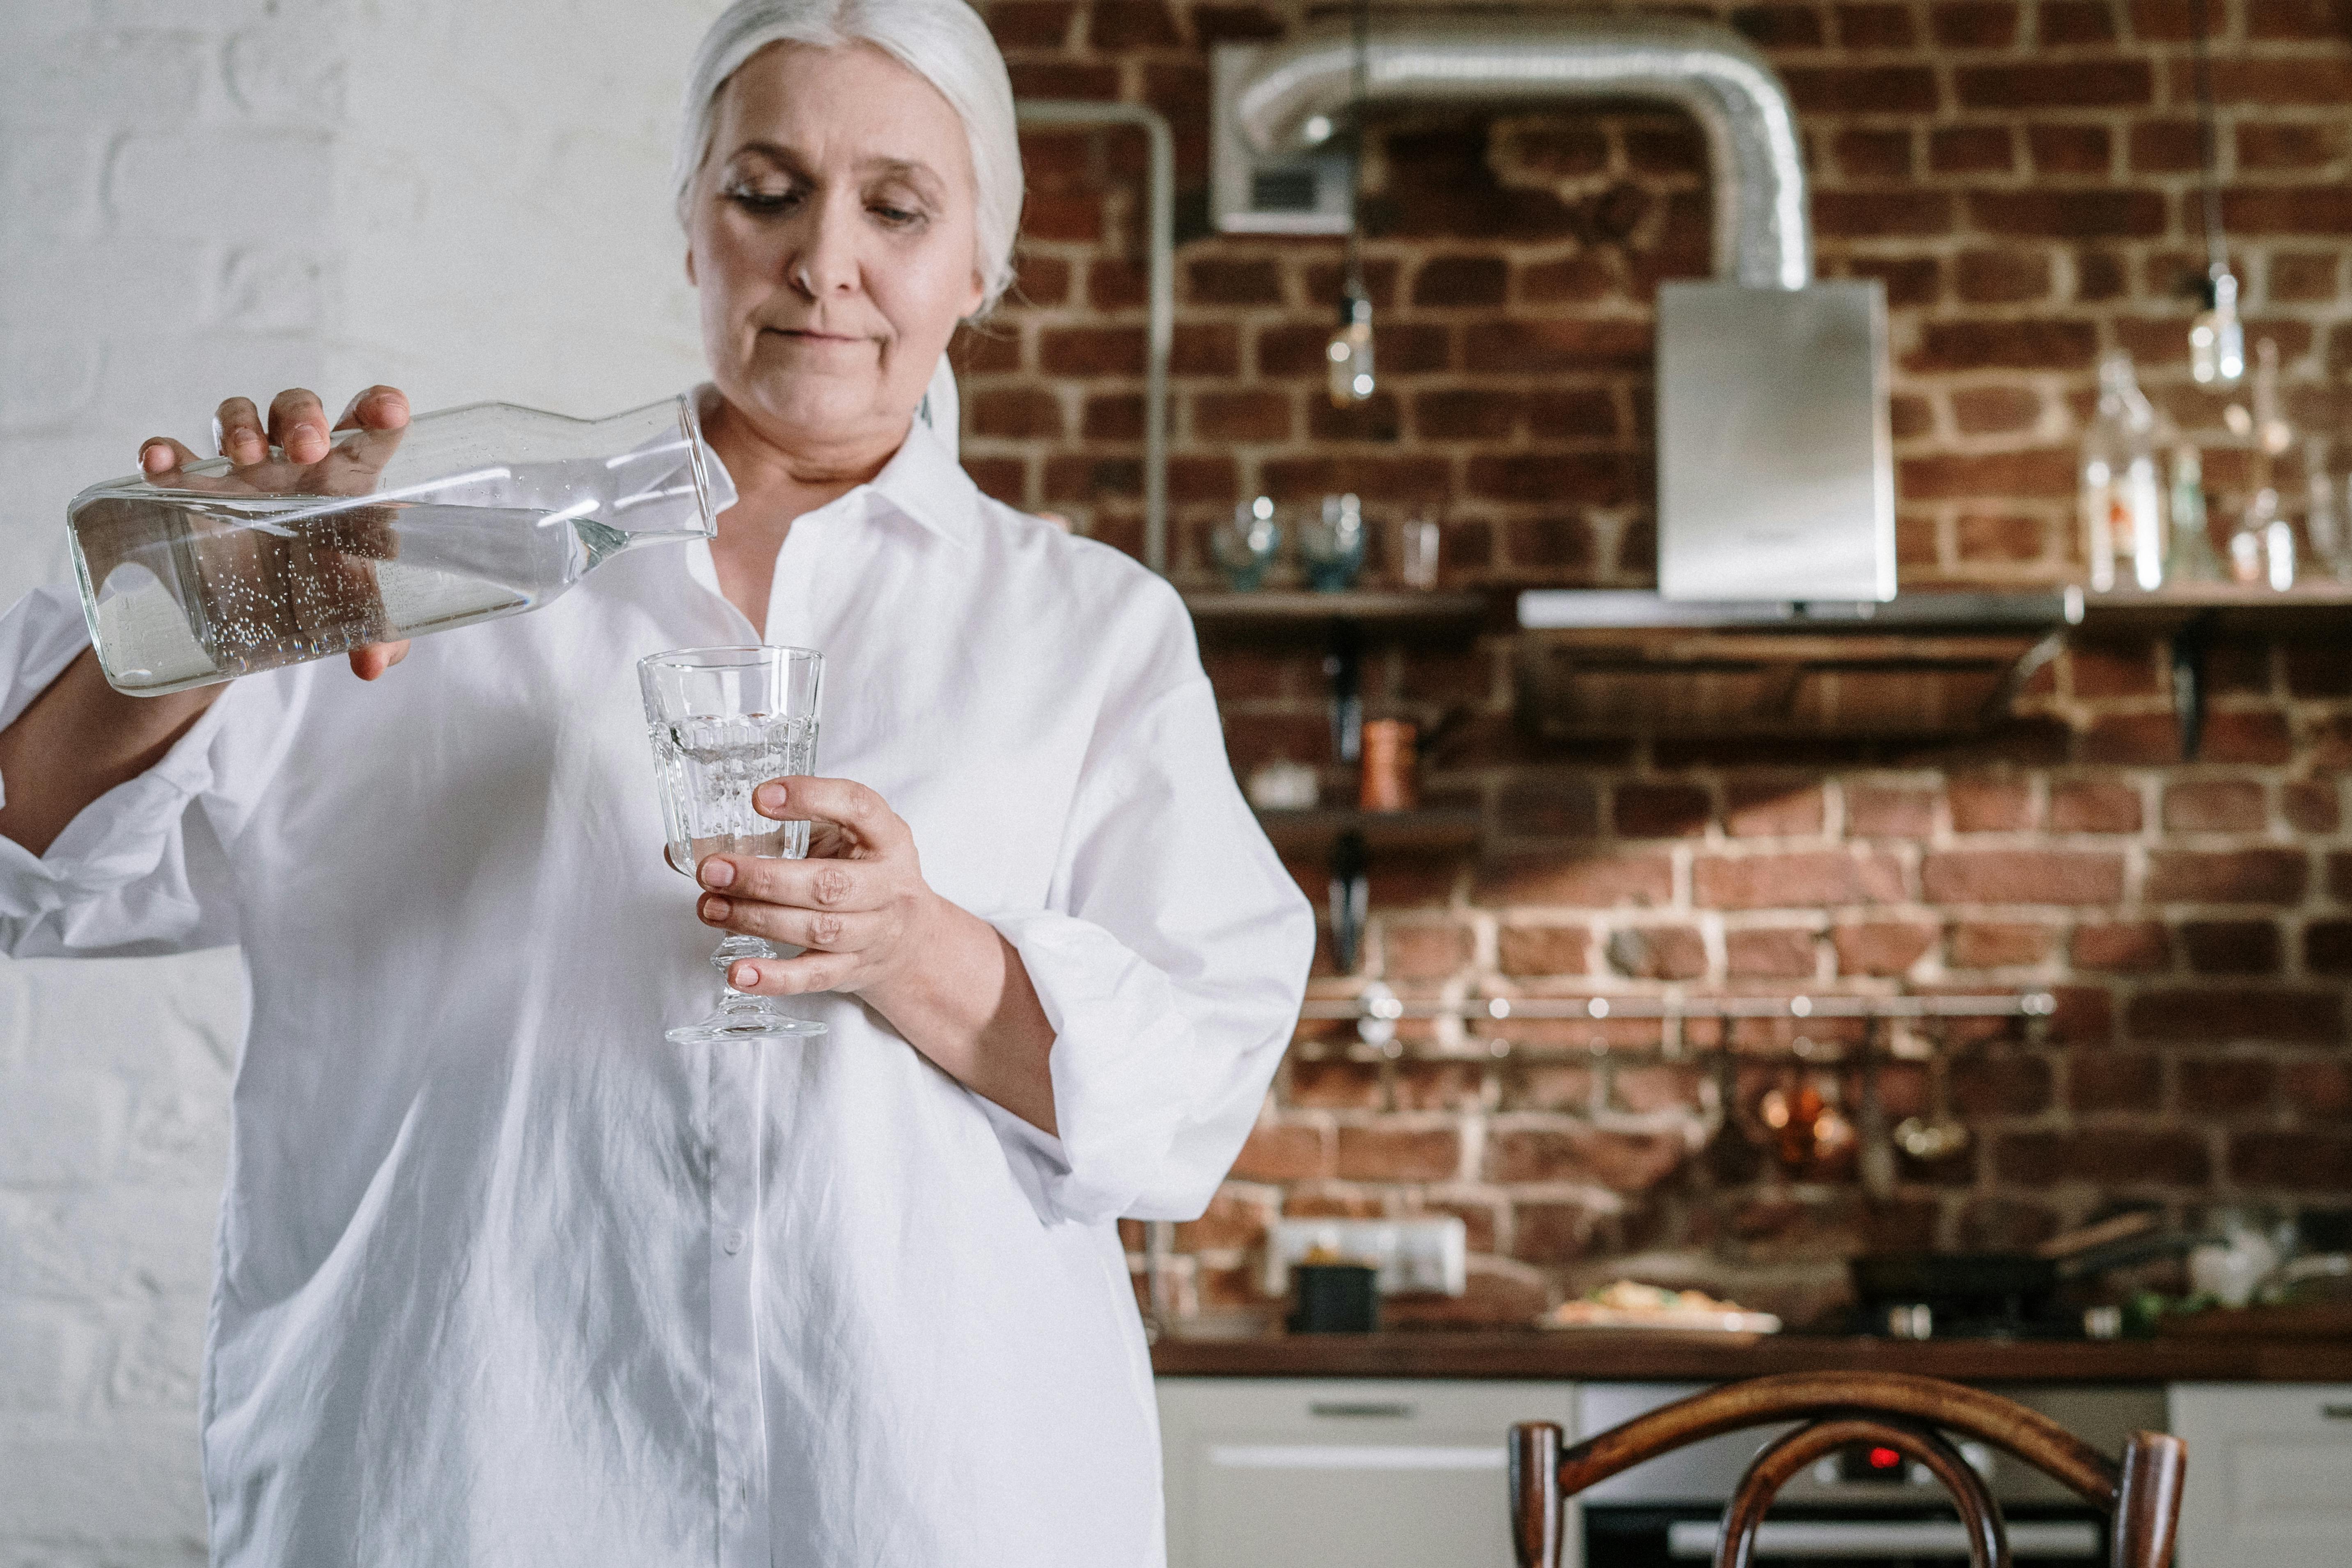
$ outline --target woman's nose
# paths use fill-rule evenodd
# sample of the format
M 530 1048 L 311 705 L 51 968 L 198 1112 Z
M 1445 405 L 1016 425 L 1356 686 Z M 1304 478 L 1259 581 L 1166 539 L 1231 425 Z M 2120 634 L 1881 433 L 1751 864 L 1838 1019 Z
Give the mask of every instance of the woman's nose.
M 854 204 L 828 201 L 818 204 L 803 233 L 797 252 L 789 258 L 791 282 L 812 300 L 856 290 L 860 273 L 856 246 L 856 214 Z

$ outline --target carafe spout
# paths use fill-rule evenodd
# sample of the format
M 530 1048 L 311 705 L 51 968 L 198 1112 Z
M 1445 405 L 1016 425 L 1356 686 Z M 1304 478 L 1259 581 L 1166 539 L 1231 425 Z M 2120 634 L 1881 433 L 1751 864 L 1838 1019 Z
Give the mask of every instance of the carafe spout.
M 673 425 L 604 458 L 608 482 L 597 488 L 610 498 L 596 509 L 596 520 L 624 537 L 621 549 L 646 542 L 714 537 L 717 513 L 733 498 L 720 496 L 721 473 L 702 437 L 693 395 L 678 395 L 667 406 L 676 412 Z M 600 422 L 634 432 L 643 430 L 646 409 Z

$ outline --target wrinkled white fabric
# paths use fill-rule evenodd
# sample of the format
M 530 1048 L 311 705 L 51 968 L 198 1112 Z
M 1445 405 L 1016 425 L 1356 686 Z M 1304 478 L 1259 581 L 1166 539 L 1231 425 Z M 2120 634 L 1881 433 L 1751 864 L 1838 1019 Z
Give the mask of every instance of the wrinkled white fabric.
M 40 859 L 0 839 L 0 936 L 16 955 L 152 952 L 241 941 L 251 986 L 201 1412 L 216 1563 L 992 1565 L 1106 1568 L 1162 1561 L 1158 1443 L 1149 1365 L 1114 1218 L 1198 1213 L 1238 1150 L 1287 1037 L 1309 959 L 1313 920 L 1233 785 L 1212 695 L 1177 595 L 1121 555 L 983 499 L 938 442 L 911 438 L 876 481 L 796 521 L 779 556 L 764 640 L 818 647 L 828 658 L 818 772 L 873 784 L 911 825 L 931 885 L 994 924 L 1020 952 L 1052 1023 L 1056 1139 L 966 1091 L 853 998 L 796 998 L 832 1028 L 821 1038 L 677 1047 L 663 1028 L 703 1015 L 718 994 L 690 883 L 667 868 L 633 660 L 664 648 L 759 640 L 720 595 L 703 543 L 628 552 L 541 611 L 426 638 L 373 688 L 323 662 L 237 680 L 155 768 L 94 802 Z M 51 589 L 0 618 L 0 724 L 11 721 L 85 643 L 78 602 Z

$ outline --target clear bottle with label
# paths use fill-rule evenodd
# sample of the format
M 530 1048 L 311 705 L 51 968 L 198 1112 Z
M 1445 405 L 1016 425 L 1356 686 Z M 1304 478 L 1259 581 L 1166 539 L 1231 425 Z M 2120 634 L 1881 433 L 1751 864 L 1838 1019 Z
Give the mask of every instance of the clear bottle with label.
M 281 458 L 237 468 L 223 458 L 189 465 L 161 484 L 136 474 L 88 489 L 69 504 L 68 533 L 94 647 L 108 682 L 130 695 L 157 695 L 530 610 L 548 603 L 612 555 L 644 543 L 711 537 L 717 530 L 711 465 L 689 395 L 604 419 L 586 421 L 507 405 L 478 405 L 416 416 L 404 430 L 340 432 L 324 459 L 302 466 Z
M 2157 418 L 2152 406 L 2137 386 L 2130 355 L 2116 350 L 2102 359 L 2098 408 L 2083 443 L 2080 504 L 2090 587 L 2106 592 L 2126 580 L 2143 590 L 2156 590 L 2164 581 L 2168 546 L 2156 457 Z

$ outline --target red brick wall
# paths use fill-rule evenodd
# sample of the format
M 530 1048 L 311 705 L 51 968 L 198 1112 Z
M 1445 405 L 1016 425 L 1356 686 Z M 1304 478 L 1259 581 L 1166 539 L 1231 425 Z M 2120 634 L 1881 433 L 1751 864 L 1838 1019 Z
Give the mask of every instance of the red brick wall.
M 1366 675 L 1372 706 L 1447 727 L 1426 783 L 1480 803 L 1490 841 L 1478 856 L 1382 858 L 1363 969 L 1408 993 L 2052 987 L 2064 1001 L 2051 1026 L 1904 1037 L 1933 1059 L 1884 1076 L 1886 1116 L 1956 1114 L 1978 1134 L 1967 1154 L 1868 1191 L 1851 1168 L 1788 1171 L 1759 1149 L 1751 1106 L 1774 1073 L 1716 1071 L 1654 1059 L 1654 1034 L 1549 1025 L 1437 1034 L 1398 1060 L 1349 1060 L 1343 1031 L 1303 1030 L 1257 1133 L 1212 1215 L 1181 1233 L 1205 1304 L 1245 1304 L 1253 1244 L 1274 1213 L 1457 1212 L 1472 1226 L 1475 1293 L 1456 1315 L 1510 1318 L 1623 1268 L 1714 1284 L 1804 1312 L 1834 1297 L 1839 1257 L 1862 1246 L 2030 1241 L 2118 1197 L 2157 1197 L 2182 1220 L 2220 1198 L 2328 1207 L 2352 1201 L 2352 1056 L 2345 1048 L 2352 883 L 2341 778 L 2352 753 L 2352 664 L 2344 641 L 2222 647 L 2203 758 L 2180 764 L 2160 647 L 2082 645 L 2037 681 L 2014 723 L 1979 743 L 1925 748 L 1668 742 L 1535 747 L 1510 728 L 1507 636 L 1381 652 Z M 1375 521 L 1438 508 L 1451 583 L 1643 584 L 1652 577 L 1651 302 L 1656 279 L 1707 270 L 1707 180 L 1696 130 L 1675 114 L 1600 105 L 1490 117 L 1422 110 L 1382 120 L 1368 171 L 1381 392 L 1344 415 L 1320 398 L 1321 350 L 1339 276 L 1338 242 L 1207 237 L 1180 247 L 1171 467 L 1174 574 L 1205 582 L 1204 531 L 1241 497 L 1360 490 Z M 2242 476 L 2213 401 L 2188 384 L 2181 279 L 2202 266 L 2186 0 L 1913 3 L 1672 6 L 1726 18 L 1765 49 L 1792 89 L 1806 142 L 1821 272 L 1882 279 L 1891 301 L 1901 547 L 1906 581 L 2053 582 L 2074 571 L 2073 453 L 2102 348 L 2130 348 L 2153 395 L 2226 488 Z M 1140 538 L 1141 149 L 1132 132 L 1025 137 L 1031 186 L 1020 298 L 961 346 L 968 465 L 990 489 L 1134 549 Z M 2227 214 L 2252 330 L 2280 343 L 2296 420 L 2332 437 L 2352 347 L 2344 237 L 2352 233 L 2352 7 L 2317 0 L 2212 0 Z M 1204 184 L 1208 42 L 1286 33 L 1314 7 L 1003 0 L 986 7 L 1024 96 L 1139 98 L 1171 115 L 1186 189 Z M 1316 651 L 1231 644 L 1209 648 L 1238 769 L 1276 754 L 1327 762 Z

